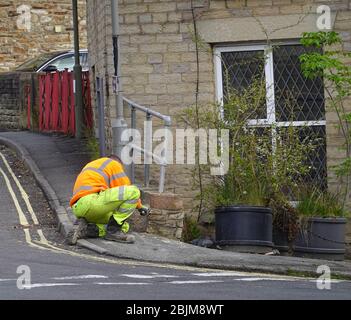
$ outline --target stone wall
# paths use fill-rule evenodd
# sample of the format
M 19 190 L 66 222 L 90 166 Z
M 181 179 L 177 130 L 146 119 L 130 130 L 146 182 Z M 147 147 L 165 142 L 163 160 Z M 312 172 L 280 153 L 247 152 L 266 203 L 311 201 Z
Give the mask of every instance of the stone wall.
M 143 198 L 143 203 L 149 205 L 151 212 L 150 216 L 147 219 L 147 226 L 145 231 L 149 233 L 164 236 L 173 239 L 180 240 L 182 239 L 182 235 L 184 223 L 184 212 L 183 201 L 180 196 L 175 194 L 169 193 L 160 194 L 155 192 L 145 191 Z
M 149 202 L 152 213 L 149 218 L 147 232 L 164 236 L 175 239 L 180 240 L 182 239 L 182 235 L 184 224 L 184 212 L 183 201 L 179 195 L 171 194 L 169 193 L 167 194 L 149 193 Z
M 7 73 L 0 74 L 0 129 L 13 130 L 23 129 L 27 128 L 28 93 L 27 88 L 30 88 L 30 94 L 29 94 L 31 113 L 31 126 L 33 130 L 37 129 L 38 125 L 39 99 L 39 92 L 38 73 L 23 73 L 9 72 Z
M 20 75 L 18 74 L 9 73 L 1 76 L 0 77 L 0 128 L 5 129 L 17 129 L 19 120 L 19 108 L 18 108 L 20 101 Z
M 0 0 L 0 72 L 11 70 L 29 58 L 34 57 L 41 53 L 60 50 L 73 49 L 72 3 L 72 0 L 56 0 L 52 1 L 32 0 L 26 1 L 16 0 L 10 1 L 4 0 Z M 81 47 L 85 48 L 87 44 L 86 39 L 86 1 L 79 0 L 79 18 Z
M 170 193 L 166 193 L 160 194 L 143 188 L 142 195 L 142 203 L 151 209 L 151 214 L 145 217 L 141 216 L 136 212 L 130 219 L 131 231 L 154 234 L 177 240 L 182 240 L 183 235 L 184 219 L 185 215 L 184 211 L 183 202 L 181 196 Z

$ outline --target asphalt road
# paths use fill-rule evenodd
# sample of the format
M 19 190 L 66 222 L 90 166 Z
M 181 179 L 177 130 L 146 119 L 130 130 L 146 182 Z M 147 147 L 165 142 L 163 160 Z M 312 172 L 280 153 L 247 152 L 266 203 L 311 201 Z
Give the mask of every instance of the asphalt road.
M 330 290 L 318 290 L 316 279 L 306 279 L 268 275 L 208 270 L 177 266 L 170 266 L 144 263 L 133 261 L 122 261 L 112 258 L 94 255 L 82 249 L 64 246 L 62 237 L 55 231 L 50 212 L 41 192 L 30 177 L 21 174 L 18 164 L 8 152 L 0 149 L 0 300 L 127 300 L 131 301 L 146 300 L 154 303 L 158 300 L 216 300 L 221 301 L 243 299 L 272 299 L 276 300 L 295 299 L 351 299 L 351 281 L 332 281 Z M 9 166 L 14 168 L 19 181 L 19 186 L 2 158 L 3 153 L 10 162 Z M 139 309 L 126 309 L 126 312 L 137 312 Z M 26 192 L 21 194 L 20 184 Z M 30 200 L 25 201 L 27 192 Z M 133 307 L 133 302 L 127 305 Z M 38 218 L 38 225 L 34 222 Z M 185 312 L 183 308 L 179 312 Z

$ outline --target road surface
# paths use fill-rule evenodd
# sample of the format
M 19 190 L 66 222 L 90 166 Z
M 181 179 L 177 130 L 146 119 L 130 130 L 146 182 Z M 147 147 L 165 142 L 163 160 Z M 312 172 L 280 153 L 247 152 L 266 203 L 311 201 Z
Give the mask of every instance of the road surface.
M 15 299 L 20 300 L 84 300 L 127 300 L 131 301 L 144 300 L 150 301 L 165 300 L 216 300 L 220 301 L 242 299 L 351 299 L 351 281 L 335 281 L 331 283 L 331 289 L 318 290 L 316 279 L 308 279 L 216 270 L 200 269 L 187 267 L 151 264 L 134 261 L 121 261 L 117 259 L 95 255 L 82 249 L 63 245 L 63 240 L 50 223 L 46 222 L 48 218 L 42 211 L 48 210 L 40 190 L 33 181 L 20 175 L 10 152 L 0 147 L 0 299 L 5 300 Z M 125 312 L 139 312 L 132 303 L 130 308 Z

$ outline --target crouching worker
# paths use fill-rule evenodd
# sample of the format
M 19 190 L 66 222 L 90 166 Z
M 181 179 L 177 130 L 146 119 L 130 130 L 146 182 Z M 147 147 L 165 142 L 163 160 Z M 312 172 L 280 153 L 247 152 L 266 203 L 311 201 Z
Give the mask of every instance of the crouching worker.
M 107 158 L 102 158 L 91 162 L 86 165 L 78 176 L 74 186 L 73 195 L 70 204 L 73 212 L 78 219 L 78 227 L 68 235 L 68 242 L 71 244 L 76 244 L 77 240 L 83 238 L 95 238 L 100 237 L 108 240 L 127 243 L 134 243 L 135 239 L 133 235 L 128 234 L 129 226 L 127 220 L 137 208 L 142 216 L 149 214 L 149 209 L 141 204 L 140 195 L 140 191 L 136 186 L 132 185 L 124 170 L 121 160 L 116 155 L 112 155 Z

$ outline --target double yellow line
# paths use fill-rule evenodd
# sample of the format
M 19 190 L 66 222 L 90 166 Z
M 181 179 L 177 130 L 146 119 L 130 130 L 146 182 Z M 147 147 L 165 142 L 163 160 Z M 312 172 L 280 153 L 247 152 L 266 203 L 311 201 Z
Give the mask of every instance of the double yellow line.
M 25 237 L 27 244 L 33 247 L 43 250 L 47 250 L 58 253 L 70 254 L 68 255 L 84 258 L 107 262 L 111 262 L 115 263 L 116 261 L 99 257 L 96 257 L 85 254 L 81 254 L 51 245 L 44 235 L 42 229 L 39 228 L 39 221 L 29 200 L 29 197 L 16 176 L 13 171 L 4 155 L 0 151 L 0 157 L 18 188 L 25 203 L 34 225 L 35 226 L 40 239 L 39 241 L 33 240 L 30 233 L 30 228 L 31 226 L 19 203 L 17 196 L 11 184 L 10 180 L 2 168 L 0 168 L 0 172 L 4 179 L 8 190 L 11 196 L 17 211 L 20 223 L 24 231 Z

